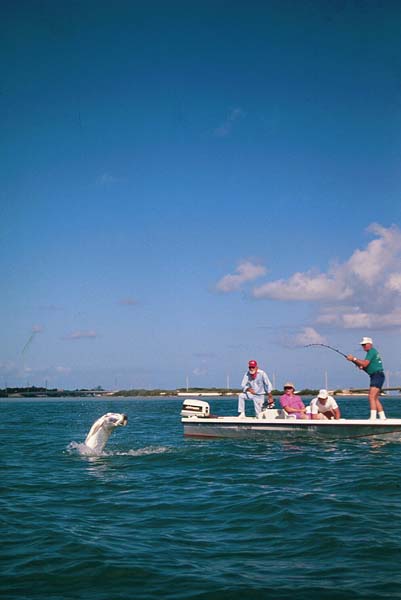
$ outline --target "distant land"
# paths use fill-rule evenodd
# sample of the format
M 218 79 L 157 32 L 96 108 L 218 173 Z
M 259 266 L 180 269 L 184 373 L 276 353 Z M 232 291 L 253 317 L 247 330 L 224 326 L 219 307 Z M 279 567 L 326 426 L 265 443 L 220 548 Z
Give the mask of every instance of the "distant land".
M 235 396 L 242 391 L 238 388 L 231 389 L 219 388 L 180 388 L 172 390 L 166 389 L 140 389 L 118 390 L 106 390 L 100 386 L 90 389 L 85 388 L 70 390 L 55 388 L 48 388 L 42 387 L 31 386 L 27 387 L 7 387 L 0 390 L 0 397 L 17 398 L 70 397 L 74 398 L 91 397 L 161 397 L 165 396 L 172 397 L 198 396 L 199 397 L 226 397 Z M 341 396 L 366 396 L 368 393 L 368 389 L 358 388 L 347 389 L 329 390 L 329 394 Z M 319 389 L 302 389 L 295 392 L 302 396 L 317 396 Z M 401 388 L 386 388 L 384 392 L 391 391 L 401 393 Z M 283 390 L 276 389 L 272 392 L 274 396 L 279 396 L 283 394 Z
M 0 397 L 18 398 L 21 397 L 30 398 L 53 397 L 102 397 L 106 396 L 111 397 L 115 396 L 124 397 L 138 396 L 142 397 L 153 396 L 175 396 L 180 397 L 187 396 L 207 396 L 211 397 L 232 396 L 236 395 L 242 391 L 238 388 L 229 389 L 223 388 L 180 388 L 172 390 L 168 389 L 140 389 L 118 390 L 106 390 L 100 386 L 90 389 L 84 388 L 71 390 L 31 386 L 29 387 L 9 387 L 0 389 Z M 316 395 L 318 390 L 305 389 L 296 392 L 302 395 Z M 280 390 L 273 390 L 273 395 L 277 396 L 284 393 Z

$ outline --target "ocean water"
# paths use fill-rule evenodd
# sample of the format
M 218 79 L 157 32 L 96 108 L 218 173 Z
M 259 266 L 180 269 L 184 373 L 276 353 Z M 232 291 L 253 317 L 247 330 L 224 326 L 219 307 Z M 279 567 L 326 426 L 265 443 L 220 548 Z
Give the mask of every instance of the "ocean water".
M 306 599 L 401 599 L 401 443 L 359 439 L 332 443 L 236 440 L 201 440 L 184 439 L 179 415 L 182 401 L 172 398 L 102 399 L 75 399 L 1 400 L 1 565 L 0 596 L 6 599 L 52 600 L 75 599 L 98 600 L 197 599 L 201 600 Z M 108 411 L 127 413 L 128 426 L 115 430 L 101 456 L 82 455 L 81 445 L 93 421 Z M 367 398 L 339 400 L 344 417 L 368 417 Z M 213 413 L 236 414 L 235 399 L 211 400 Z M 401 398 L 384 400 L 388 416 L 401 417 Z

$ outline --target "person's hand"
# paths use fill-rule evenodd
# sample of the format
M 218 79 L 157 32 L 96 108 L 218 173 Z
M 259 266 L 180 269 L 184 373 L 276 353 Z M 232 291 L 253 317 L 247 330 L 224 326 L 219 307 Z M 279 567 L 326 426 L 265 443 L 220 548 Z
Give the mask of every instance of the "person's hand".
M 349 354 L 350 355 L 346 355 L 348 356 L 346 357 L 348 361 L 353 362 L 355 361 L 353 360 L 355 360 L 353 355 Z
M 253 388 L 251 387 L 247 389 L 247 393 L 255 394 L 253 393 L 255 393 Z

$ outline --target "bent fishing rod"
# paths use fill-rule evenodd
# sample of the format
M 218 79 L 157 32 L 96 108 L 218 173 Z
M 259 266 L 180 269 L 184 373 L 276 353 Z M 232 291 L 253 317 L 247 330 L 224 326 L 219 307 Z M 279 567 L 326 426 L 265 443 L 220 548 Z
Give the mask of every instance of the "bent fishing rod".
M 319 346 L 327 348 L 332 350 L 346 358 L 347 358 L 347 355 L 335 348 L 325 344 L 319 343 L 314 343 L 303 346 L 306 348 L 307 347 Z

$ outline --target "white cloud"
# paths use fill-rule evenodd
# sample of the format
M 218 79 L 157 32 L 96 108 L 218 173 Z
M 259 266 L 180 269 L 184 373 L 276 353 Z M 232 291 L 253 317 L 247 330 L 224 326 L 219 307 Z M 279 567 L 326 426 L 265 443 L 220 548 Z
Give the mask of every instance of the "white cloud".
M 120 183 L 123 179 L 114 176 L 109 173 L 103 173 L 103 174 L 99 176 L 96 180 L 96 184 L 100 186 L 104 186 L 111 185 L 116 183 Z
M 331 323 L 334 324 L 339 325 L 347 329 L 357 329 L 361 328 L 370 329 L 382 329 L 401 325 L 401 309 L 395 309 L 387 313 L 380 313 L 356 311 L 348 313 L 338 314 L 333 313 Z M 320 319 L 317 320 L 321 323 L 325 322 Z
M 387 228 L 373 223 L 368 229 L 376 238 L 363 249 L 356 249 L 345 262 L 331 266 L 326 273 L 298 272 L 286 279 L 275 280 L 254 288 L 252 293 L 255 298 L 265 298 L 292 301 L 314 301 L 320 303 L 320 312 L 316 321 L 321 324 L 341 326 L 346 329 L 365 328 L 384 328 L 400 324 L 401 262 L 401 231 L 396 225 Z M 347 300 L 347 305 L 342 304 Z
M 10 362 L 0 363 L 0 374 L 4 379 L 4 385 L 6 385 L 6 379 L 12 377 L 13 379 L 12 387 L 19 385 L 26 385 L 26 378 L 35 378 L 34 383 L 36 385 L 42 385 L 44 378 L 51 380 L 60 375 L 68 375 L 72 371 L 70 368 L 61 366 L 48 366 L 32 367 L 28 365 L 14 363 L 9 361 Z M 10 388 L 10 382 L 7 382 L 7 383 Z
M 255 298 L 269 298 L 279 300 L 296 300 L 311 301 L 329 299 L 334 295 L 342 299 L 346 298 L 353 292 L 345 285 L 339 286 L 339 282 L 333 277 L 328 276 L 324 274 L 313 275 L 312 273 L 296 273 L 287 280 L 283 279 L 268 283 L 254 289 L 253 294 Z
M 214 130 L 214 135 L 218 137 L 227 137 L 231 132 L 235 122 L 244 117 L 245 115 L 244 111 L 241 108 L 237 107 L 230 110 L 226 118 L 221 125 Z
M 209 374 L 208 373 L 208 369 L 205 367 L 197 367 L 193 369 L 192 373 L 197 376 L 201 376 Z
M 72 369 L 68 367 L 58 366 L 55 367 L 55 372 L 59 374 L 70 374 Z
M 239 290 L 244 283 L 254 280 L 266 274 L 266 268 L 260 264 L 256 264 L 250 261 L 241 261 L 238 266 L 235 273 L 226 275 L 216 283 L 216 289 L 221 292 L 227 293 Z
M 304 346 L 309 344 L 322 343 L 326 343 L 326 339 L 317 332 L 314 328 L 310 327 L 305 327 L 301 332 L 294 337 L 294 341 L 295 345 L 300 346 Z
M 84 331 L 79 330 L 71 333 L 62 339 L 69 340 L 74 340 L 83 339 L 94 338 L 98 337 L 96 332 L 92 330 Z
M 390 290 L 401 294 L 401 273 L 392 273 L 388 278 L 385 284 L 386 288 Z
M 389 270 L 394 269 L 400 270 L 399 262 L 401 249 L 401 232 L 396 225 L 387 229 L 377 224 L 373 224 L 367 229 L 379 238 L 369 243 L 365 250 L 359 250 L 358 248 L 344 266 L 347 272 L 356 276 L 365 285 L 371 286 L 382 282 L 383 277 L 383 273 L 387 274 Z

